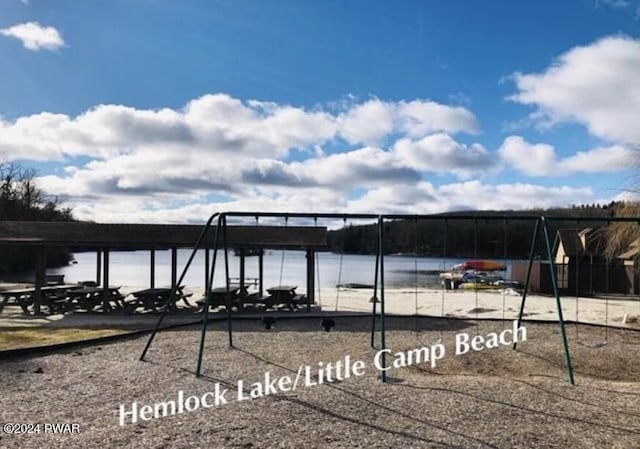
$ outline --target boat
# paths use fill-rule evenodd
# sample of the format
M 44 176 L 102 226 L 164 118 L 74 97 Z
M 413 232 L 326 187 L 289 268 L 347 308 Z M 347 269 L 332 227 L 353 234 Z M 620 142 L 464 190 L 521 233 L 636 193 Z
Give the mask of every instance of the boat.
M 500 262 L 489 260 L 473 260 L 469 261 L 466 261 L 462 263 L 454 265 L 452 268 L 453 271 L 465 271 L 469 270 L 486 271 L 505 271 L 507 268 L 506 264 Z
M 498 271 L 506 271 L 507 267 L 504 263 L 488 260 L 472 260 L 453 265 L 449 271 L 441 272 L 439 276 L 445 289 L 451 290 L 461 288 L 471 288 L 475 289 L 482 288 L 500 288 L 497 283 L 504 280 L 500 276 L 493 274 L 487 274 Z
M 481 290 L 496 289 L 500 289 L 500 287 L 494 284 L 477 282 L 461 282 L 457 287 L 458 289 L 465 290 Z

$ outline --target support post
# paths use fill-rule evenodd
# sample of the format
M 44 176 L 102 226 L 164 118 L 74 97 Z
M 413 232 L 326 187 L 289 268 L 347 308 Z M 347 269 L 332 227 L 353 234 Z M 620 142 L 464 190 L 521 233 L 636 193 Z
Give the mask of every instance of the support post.
M 172 249 L 171 247 L 171 286 L 174 290 L 177 284 L 177 248 L 173 247 Z
M 150 288 L 155 288 L 155 249 L 151 249 L 150 252 Z
M 258 268 L 259 274 L 258 272 L 259 282 L 259 296 L 261 297 L 263 296 L 264 286 L 264 248 L 260 248 L 258 262 Z
M 373 297 L 371 298 L 373 303 L 372 308 L 371 347 L 375 349 L 375 334 L 377 305 L 378 299 L 377 295 L 378 289 L 378 276 L 380 256 L 380 252 L 379 249 L 376 253 L 374 280 Z
M 102 250 L 98 249 L 96 253 L 96 285 L 98 286 L 102 285 Z
M 569 349 L 566 333 L 565 326 L 559 293 L 557 283 L 555 265 L 553 260 L 551 246 L 549 236 L 547 221 L 545 217 L 541 217 L 543 228 L 551 277 L 554 294 L 558 311 L 558 316 L 563 345 L 569 380 L 571 385 L 575 385 L 572 366 Z
M 311 304 L 315 302 L 315 251 L 311 249 L 307 249 L 306 254 L 307 267 L 306 278 L 307 305 L 307 312 L 311 312 Z
M 103 312 L 107 311 L 109 306 L 108 303 L 108 297 L 109 275 L 109 250 L 107 247 L 103 252 L 104 257 L 103 268 L 103 285 L 102 300 Z
M 379 236 L 378 249 L 380 261 L 379 260 L 380 276 L 380 308 L 381 318 L 380 322 L 381 328 L 381 349 L 382 353 L 381 362 L 382 369 L 381 374 L 381 379 L 384 384 L 387 380 L 386 371 L 386 347 L 385 313 L 385 300 L 384 277 L 384 219 L 380 215 L 378 224 L 379 230 Z
M 245 249 L 240 247 L 239 252 L 239 278 L 240 290 L 239 295 L 240 293 L 240 300 L 243 301 L 245 297 Z
M 44 245 L 37 248 L 37 253 L 35 277 L 34 306 L 34 314 L 38 315 L 41 313 L 42 299 L 42 289 L 46 284 L 46 248 Z

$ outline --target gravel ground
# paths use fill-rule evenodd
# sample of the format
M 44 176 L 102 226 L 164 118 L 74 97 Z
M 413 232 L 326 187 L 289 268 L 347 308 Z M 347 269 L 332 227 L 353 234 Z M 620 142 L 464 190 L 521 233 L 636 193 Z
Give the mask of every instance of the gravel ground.
M 156 339 L 145 363 L 137 360 L 146 342 L 145 337 L 1 363 L 0 411 L 2 423 L 41 423 L 40 433 L 14 435 L 0 434 L 1 448 L 189 448 L 193 447 L 212 448 L 414 448 L 640 448 L 640 331 L 568 326 L 577 385 L 568 384 L 558 325 L 526 323 L 527 339 L 514 351 L 505 346 L 455 356 L 455 334 L 483 335 L 512 328 L 510 322 L 481 322 L 439 319 L 388 318 L 387 346 L 395 353 L 434 345 L 440 340 L 445 346 L 445 354 L 432 370 L 429 361 L 391 370 L 386 384 L 382 384 L 373 362 L 377 350 L 370 348 L 369 322 L 367 318 L 335 318 L 336 328 L 331 333 L 320 332 L 318 319 L 279 320 L 273 330 L 266 331 L 257 320 L 235 323 L 234 349 L 228 348 L 224 322 L 209 325 L 202 378 L 193 376 L 200 332 L 197 327 L 163 332 Z M 311 366 L 313 383 L 318 383 L 317 364 L 344 361 L 345 357 L 362 364 L 362 375 L 334 382 L 305 387 L 304 369 L 296 390 L 238 402 L 238 380 L 245 382 L 244 397 L 248 396 L 253 382 L 261 382 L 268 371 L 273 379 L 288 375 L 293 383 L 301 366 Z M 215 391 L 217 383 L 229 403 L 144 421 L 119 425 L 121 403 L 130 411 L 135 400 L 139 407 L 177 400 L 180 389 L 187 398 Z M 44 423 L 79 423 L 79 434 L 45 433 Z

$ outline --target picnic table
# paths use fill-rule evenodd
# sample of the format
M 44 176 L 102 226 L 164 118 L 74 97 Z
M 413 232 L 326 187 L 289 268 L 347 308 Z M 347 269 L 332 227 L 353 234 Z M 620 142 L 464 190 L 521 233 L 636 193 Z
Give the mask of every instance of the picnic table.
M 73 300 L 92 293 L 99 296 L 99 300 L 96 305 L 101 303 L 104 290 L 103 288 L 94 288 L 92 292 L 88 292 L 79 285 L 71 284 L 73 285 L 45 286 L 41 287 L 40 291 L 41 305 L 48 308 L 49 313 L 63 313 L 73 308 Z M 37 289 L 34 287 L 18 289 L 11 289 L 0 292 L 0 313 L 6 304 L 12 303 L 19 305 L 25 315 L 31 314 L 29 308 L 35 304 L 35 297 Z M 116 288 L 108 288 L 109 300 L 117 300 L 119 293 Z
M 227 286 L 214 288 L 210 291 L 209 305 L 210 308 L 216 308 L 222 306 L 227 307 Z M 231 301 L 231 306 L 235 306 L 238 310 L 242 310 L 242 303 L 240 300 L 240 286 L 236 284 L 229 284 L 229 293 Z M 204 309 L 206 298 L 198 301 L 199 306 Z
M 290 310 L 297 309 L 299 303 L 305 299 L 305 295 L 296 294 L 297 286 L 289 285 L 281 285 L 272 287 L 266 289 L 270 296 L 264 298 L 265 308 L 271 308 L 280 304 L 285 304 Z
M 144 310 L 156 311 L 165 307 L 170 298 L 173 288 L 150 288 L 133 292 L 131 294 L 134 298 L 133 300 L 126 302 L 125 307 L 128 311 L 132 312 L 139 308 L 144 308 Z M 190 293 L 186 294 L 183 292 L 184 286 L 180 286 L 176 289 L 175 300 L 170 305 L 170 310 L 173 311 L 177 310 L 176 303 L 181 300 L 189 307 L 192 307 L 187 298 L 193 295 Z
M 33 304 L 32 296 L 35 291 L 33 288 L 27 288 L 25 289 L 11 289 L 0 292 L 0 311 L 1 313 L 5 306 L 11 303 L 19 305 L 22 309 L 24 314 L 29 315 L 30 313 L 28 307 Z
M 59 296 L 66 299 L 68 308 L 78 308 L 90 311 L 96 307 L 101 306 L 105 312 L 116 310 L 120 310 L 124 308 L 124 297 L 119 290 L 121 286 L 116 287 L 112 286 L 107 287 L 87 286 L 81 285 L 60 294 Z

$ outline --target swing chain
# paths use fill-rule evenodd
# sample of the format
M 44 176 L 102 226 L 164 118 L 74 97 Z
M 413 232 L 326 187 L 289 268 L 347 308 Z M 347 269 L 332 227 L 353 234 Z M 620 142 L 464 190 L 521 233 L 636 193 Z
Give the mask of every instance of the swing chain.
M 346 217 L 343 217 L 343 221 L 342 242 L 339 263 L 339 268 L 338 279 L 336 287 L 336 291 L 335 312 L 339 311 L 338 310 L 340 289 L 341 283 L 344 252 L 345 243 L 346 239 L 346 224 L 347 220 Z

